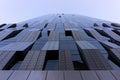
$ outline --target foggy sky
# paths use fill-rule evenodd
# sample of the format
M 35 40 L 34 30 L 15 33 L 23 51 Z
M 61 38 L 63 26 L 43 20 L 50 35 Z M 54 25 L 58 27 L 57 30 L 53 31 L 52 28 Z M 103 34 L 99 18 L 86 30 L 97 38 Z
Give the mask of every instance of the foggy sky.
M 0 0 L 0 23 L 12 23 L 24 21 L 30 19 L 44 15 L 54 13 L 56 14 L 57 13 L 75 14 L 85 15 L 86 16 L 102 19 L 106 20 L 120 23 L 120 0 Z

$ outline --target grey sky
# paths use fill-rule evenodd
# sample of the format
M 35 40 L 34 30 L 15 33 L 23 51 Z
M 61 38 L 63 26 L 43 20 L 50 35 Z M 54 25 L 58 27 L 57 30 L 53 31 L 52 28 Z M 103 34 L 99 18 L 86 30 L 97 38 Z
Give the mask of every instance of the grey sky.
M 0 0 L 0 23 L 11 23 L 24 21 L 30 19 L 41 16 L 46 14 L 57 13 L 61 13 L 78 14 L 93 17 L 97 18 L 111 21 L 115 22 L 119 22 L 120 24 L 120 0 Z

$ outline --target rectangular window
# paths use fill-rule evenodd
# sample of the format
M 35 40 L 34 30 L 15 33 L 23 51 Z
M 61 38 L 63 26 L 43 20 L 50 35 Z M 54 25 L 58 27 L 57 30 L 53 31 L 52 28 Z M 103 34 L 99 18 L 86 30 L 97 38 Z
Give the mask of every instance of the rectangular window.
M 47 51 L 47 53 L 44 66 L 44 70 L 58 70 L 58 51 L 54 50 L 55 51 Z
M 22 62 L 23 61 L 19 61 L 10 69 L 13 70 L 18 70 Z

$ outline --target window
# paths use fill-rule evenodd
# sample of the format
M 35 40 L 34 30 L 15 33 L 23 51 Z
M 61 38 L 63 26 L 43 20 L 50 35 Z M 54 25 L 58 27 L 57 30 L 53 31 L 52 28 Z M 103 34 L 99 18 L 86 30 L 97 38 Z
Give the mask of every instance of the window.
M 81 63 L 78 61 L 73 61 L 75 71 L 76 70 L 88 70 L 87 66 L 85 64 Z
M 58 17 L 61 18 L 61 16 Z
M 96 27 L 100 26 L 96 23 L 94 23 L 94 26 Z
M 112 26 L 116 27 L 120 27 L 120 24 L 116 23 L 111 23 Z
M 16 62 L 16 64 L 10 69 L 13 70 L 18 70 L 22 62 L 23 61 L 20 61 Z
M 22 26 L 25 28 L 28 28 L 28 24 L 26 24 Z
M 2 24 L 1 23 L 0 28 L 6 25 L 7 24 Z
M 65 33 L 66 36 L 72 36 L 72 34 L 71 30 L 66 30 Z
M 102 26 L 105 27 L 111 27 L 105 23 L 103 23 Z
M 16 36 L 23 30 L 17 30 L 15 31 L 14 31 L 8 35 L 8 36 L 3 39 L 3 40 L 11 38 Z
M 58 61 L 59 63 L 58 56 L 58 51 L 47 51 L 47 54 L 45 60 L 44 66 L 44 70 L 58 70 Z
M 18 25 L 15 24 L 12 24 L 12 25 L 7 28 L 14 28 Z

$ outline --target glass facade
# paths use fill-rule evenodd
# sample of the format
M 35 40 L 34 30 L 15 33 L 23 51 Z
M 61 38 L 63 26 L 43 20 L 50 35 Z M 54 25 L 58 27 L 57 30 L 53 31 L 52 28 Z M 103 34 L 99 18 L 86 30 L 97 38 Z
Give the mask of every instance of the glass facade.
M 119 24 L 117 23 L 113 23 L 83 16 L 64 14 L 58 14 L 56 15 L 52 14 L 54 15 L 50 15 L 18 23 L 12 24 L 1 24 L 0 27 L 0 64 L 4 66 L 0 66 L 1 71 L 2 70 L 9 70 L 7 69 L 14 70 L 44 70 L 42 71 L 51 70 L 114 70 L 119 69 L 120 63 L 119 51 L 120 45 L 120 37 Z

